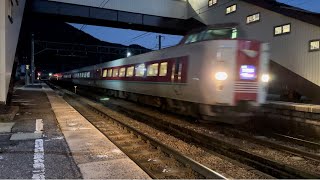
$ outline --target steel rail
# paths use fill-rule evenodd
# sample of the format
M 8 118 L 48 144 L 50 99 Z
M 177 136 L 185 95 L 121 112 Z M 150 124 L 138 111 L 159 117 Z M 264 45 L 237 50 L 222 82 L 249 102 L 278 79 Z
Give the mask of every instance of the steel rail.
M 207 135 L 202 134 L 188 129 L 162 120 L 163 119 L 158 118 L 139 112 L 134 111 L 123 107 L 122 106 L 114 105 L 122 109 L 121 113 L 124 113 L 128 116 L 152 125 L 160 129 L 168 131 L 175 135 L 176 137 L 190 141 L 196 143 L 201 146 L 205 147 L 218 153 L 224 155 L 233 159 L 236 159 L 240 162 L 253 167 L 263 172 L 271 175 L 278 178 L 319 178 L 320 176 L 319 174 L 314 174 L 310 172 L 305 172 L 294 167 L 272 160 L 266 158 L 259 155 L 250 153 L 245 150 L 240 148 L 236 146 Z
M 190 158 L 171 148 L 167 146 L 153 138 L 136 129 L 125 124 L 120 121 L 109 116 L 103 112 L 86 103 L 87 104 L 84 105 L 94 111 L 101 116 L 109 119 L 124 127 L 135 134 L 140 137 L 144 140 L 149 142 L 151 144 L 156 147 L 160 147 L 161 151 L 166 152 L 164 153 L 168 154 L 173 157 L 178 161 L 184 164 L 192 169 L 206 178 L 211 179 L 225 179 L 227 178 L 209 168 Z M 64 92 L 64 93 L 73 98 L 77 97 L 69 92 Z M 79 100 L 83 103 L 85 103 L 85 102 Z M 135 162 L 139 164 L 141 164 L 139 162 Z M 82 98 L 78 96 L 77 98 Z M 159 177 L 155 177 L 153 178 L 157 178 Z M 156 175 L 151 175 L 154 176 Z
M 121 113 L 123 113 L 128 116 L 148 124 L 152 124 L 152 126 L 157 128 L 171 133 L 177 137 L 197 144 L 203 147 L 207 148 L 216 152 L 223 155 L 236 160 L 242 163 L 253 167 L 258 170 L 273 176 L 277 178 L 319 178 L 320 175 L 309 172 L 305 172 L 294 167 L 272 160 L 266 158 L 259 155 L 247 152 L 243 149 L 210 136 L 193 131 L 188 129 L 162 120 L 163 119 L 158 118 L 139 112 L 134 111 L 121 106 L 113 105 L 121 109 Z

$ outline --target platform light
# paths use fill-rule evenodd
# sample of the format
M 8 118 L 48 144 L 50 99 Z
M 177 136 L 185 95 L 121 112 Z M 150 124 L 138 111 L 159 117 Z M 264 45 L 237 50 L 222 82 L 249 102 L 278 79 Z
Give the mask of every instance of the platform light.
M 49 73 L 50 78 L 53 74 L 51 73 Z
M 261 77 L 262 82 L 266 82 L 265 83 L 269 82 L 270 78 L 271 77 L 267 74 L 263 74 Z
M 127 53 L 127 57 L 130 57 L 132 55 L 131 52 L 128 51 Z
M 228 77 L 227 73 L 225 72 L 218 72 L 215 74 L 215 78 L 220 81 L 223 81 L 227 79 Z

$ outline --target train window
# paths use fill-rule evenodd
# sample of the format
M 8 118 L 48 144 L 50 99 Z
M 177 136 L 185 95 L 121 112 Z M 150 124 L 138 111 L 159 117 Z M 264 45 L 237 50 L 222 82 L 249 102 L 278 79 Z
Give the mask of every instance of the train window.
M 112 77 L 113 76 L 114 77 L 118 77 L 119 73 L 119 69 L 113 69 Z
M 231 39 L 237 38 L 237 29 L 233 28 L 234 29 L 231 28 L 227 29 L 211 29 L 207 30 L 204 36 L 203 40 L 207 40 L 222 39 L 226 39 L 233 38 Z
M 192 34 L 188 36 L 185 42 L 185 44 L 187 44 L 197 42 L 202 40 L 205 35 L 206 31 L 202 31 L 202 32 L 196 34 Z
M 137 66 L 136 65 L 135 76 L 141 77 L 145 75 L 146 67 L 145 69 L 145 64 L 141 64 Z
M 107 77 L 107 70 L 103 70 L 103 76 L 101 77 Z
M 128 67 L 127 70 L 126 77 L 132 77 L 133 75 L 134 70 L 134 66 L 130 66 L 132 67 Z
M 112 69 L 108 69 L 108 77 L 112 77 L 112 74 L 113 70 Z
M 87 73 L 87 78 L 90 78 L 90 74 L 92 73 L 88 72 Z
M 159 76 L 166 76 L 167 74 L 167 69 L 168 63 L 166 62 L 164 62 L 160 64 L 160 71 Z
M 235 4 L 233 5 L 232 5 L 226 8 L 226 14 L 229 14 L 235 12 L 237 9 L 237 5 Z
M 193 34 L 192 34 L 188 36 L 185 42 L 185 44 L 191 43 L 191 41 L 195 35 Z
M 234 28 L 232 31 L 232 34 L 231 39 L 234 39 L 238 37 L 238 33 L 237 29 Z
M 291 24 L 284 24 L 286 25 L 275 26 L 274 29 L 274 36 L 282 35 L 283 34 L 287 34 L 291 32 Z
M 126 68 L 124 67 L 122 68 L 120 68 L 119 77 L 125 77 Z
M 159 64 L 157 63 L 153 64 L 152 64 L 148 66 L 147 71 L 147 76 L 158 76 L 158 70 Z
M 319 51 L 320 49 L 320 40 L 311 40 L 309 43 L 309 51 Z
M 249 24 L 255 22 L 260 21 L 260 13 L 258 13 L 251 15 L 247 16 L 247 18 L 246 23 Z

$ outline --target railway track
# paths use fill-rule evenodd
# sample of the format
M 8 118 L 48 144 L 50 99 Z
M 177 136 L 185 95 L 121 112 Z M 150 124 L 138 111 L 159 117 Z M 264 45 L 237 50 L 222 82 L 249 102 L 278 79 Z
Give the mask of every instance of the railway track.
M 134 112 L 130 110 L 120 107 L 120 112 L 132 118 L 137 119 L 147 124 L 174 135 L 179 138 L 189 142 L 196 143 L 196 144 L 206 148 L 224 156 L 226 156 L 230 158 L 252 167 L 260 171 L 270 175 L 277 178 L 319 178 L 320 174 L 315 174 L 310 172 L 306 172 L 298 169 L 270 159 L 261 156 L 256 154 L 250 153 L 236 146 L 207 135 L 202 134 L 180 126 L 163 121 L 160 118 L 158 119 L 139 112 Z M 152 119 L 152 121 L 149 120 Z
M 245 132 L 238 131 L 237 129 L 229 128 L 227 127 L 223 127 L 223 129 L 222 133 L 226 135 L 233 136 L 243 139 L 247 139 L 258 144 L 270 147 L 270 148 L 302 157 L 308 159 L 315 161 L 318 161 L 320 164 L 320 155 L 289 146 L 290 145 L 285 145 L 287 142 L 296 143 L 303 147 L 307 147 L 310 148 L 315 151 L 319 151 L 320 149 L 320 144 L 288 136 L 274 133 L 269 133 L 264 136 L 256 135 L 250 135 Z M 271 138 L 275 138 L 276 142 L 270 139 Z
M 291 142 L 302 146 L 307 147 L 311 149 L 318 150 L 320 150 L 320 140 L 319 142 L 315 142 L 294 137 L 286 135 L 275 133 L 271 133 L 273 134 L 267 134 L 267 136 L 274 137 L 274 138 L 282 140 L 287 142 Z
M 201 164 L 185 156 L 171 148 L 135 129 L 111 117 L 89 105 L 75 99 L 77 97 L 65 97 L 66 101 L 71 105 L 89 121 L 124 152 L 146 172 L 153 178 L 158 179 L 200 179 L 204 178 L 217 179 L 226 179 L 225 177 Z
M 236 160 L 242 163 L 253 167 L 258 170 L 277 178 L 320 178 L 319 174 L 315 174 L 311 172 L 302 171 L 294 167 L 289 166 L 260 156 L 256 154 L 249 153 L 242 149 L 233 145 L 205 135 L 190 130 L 161 120 L 147 115 L 142 113 L 136 112 L 120 107 L 120 111 L 128 116 L 143 122 L 159 129 L 170 133 L 181 139 L 191 142 L 214 151 L 218 153 L 228 157 Z

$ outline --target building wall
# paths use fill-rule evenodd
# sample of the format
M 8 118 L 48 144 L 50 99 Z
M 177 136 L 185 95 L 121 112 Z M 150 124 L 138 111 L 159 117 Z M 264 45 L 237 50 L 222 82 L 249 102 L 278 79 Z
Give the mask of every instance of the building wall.
M 108 1 L 104 0 L 49 0 L 52 1 L 61 2 L 66 3 L 82 5 L 96 7 L 102 7 L 107 9 L 111 9 L 129 12 L 146 14 L 164 17 L 168 17 L 184 19 L 187 17 L 186 11 L 187 5 L 187 0 L 109 0 L 107 4 L 104 4 Z
M 271 43 L 271 54 L 270 59 L 308 80 L 320 86 L 320 51 L 313 52 L 309 52 L 309 41 L 315 39 L 320 39 L 320 27 L 303 22 L 299 20 L 282 15 L 239 0 L 229 1 L 231 0 L 218 0 L 218 4 L 208 8 L 208 0 L 189 0 L 190 5 L 188 12 L 189 17 L 194 16 L 193 12 L 198 11 L 198 15 L 196 15 L 200 20 L 206 24 L 210 24 L 232 22 L 236 22 L 240 24 L 248 37 L 253 39 L 257 39 L 261 41 Z M 291 23 L 291 33 L 289 34 L 278 36 L 273 36 L 274 26 L 285 24 Z M 260 12 L 260 22 L 250 24 L 246 24 L 246 16 Z M 237 11 L 228 15 L 225 14 L 226 8 L 233 4 L 237 4 Z
M 5 49 L 3 48 L 5 43 L 5 26 L 4 28 L 5 22 L 5 15 L 6 17 L 5 8 L 5 1 L 0 1 L 0 103 L 5 101 L 5 59 Z
M 12 24 L 8 17 L 8 13 L 10 0 L 1 0 L 0 3 L 0 61 L 0 103 L 5 103 L 9 87 L 13 64 L 15 57 L 16 50 L 20 31 L 21 23 L 23 15 L 25 3 L 25 0 L 19 0 L 19 5 L 16 4 L 16 1 L 11 1 L 13 2 L 12 11 Z

